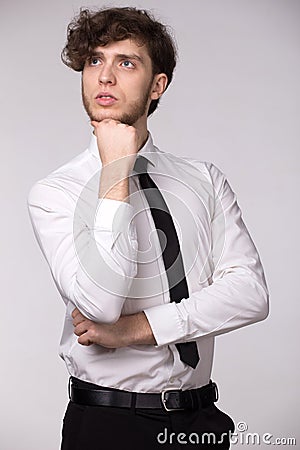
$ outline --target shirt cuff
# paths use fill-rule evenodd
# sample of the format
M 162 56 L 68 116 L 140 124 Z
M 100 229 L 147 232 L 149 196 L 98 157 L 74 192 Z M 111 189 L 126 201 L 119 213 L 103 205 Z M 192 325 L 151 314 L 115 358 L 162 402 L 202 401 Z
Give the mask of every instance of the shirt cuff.
M 118 232 L 123 232 L 127 231 L 132 238 L 136 238 L 136 232 L 135 227 L 133 223 L 133 207 L 129 203 L 117 200 L 101 198 L 98 201 L 95 217 L 93 230 L 102 230 Z
M 183 340 L 184 334 L 184 329 L 182 321 L 175 302 L 159 305 L 143 310 L 147 318 L 153 333 L 155 339 L 157 343 L 157 347 L 175 342 L 179 342 Z

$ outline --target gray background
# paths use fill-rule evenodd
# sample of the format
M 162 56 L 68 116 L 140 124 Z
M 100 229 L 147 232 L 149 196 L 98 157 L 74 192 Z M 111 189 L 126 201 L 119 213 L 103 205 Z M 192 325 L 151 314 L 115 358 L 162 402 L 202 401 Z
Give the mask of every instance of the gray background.
M 271 298 L 271 314 L 266 321 L 217 338 L 213 377 L 219 384 L 221 395 L 219 406 L 230 414 L 236 422 L 246 421 L 249 432 L 271 433 L 276 437 L 296 437 L 300 449 L 299 406 L 299 258 L 297 237 L 299 228 L 298 199 L 299 147 L 300 79 L 299 36 L 300 2 L 296 0 L 199 0 L 172 1 L 145 0 L 140 2 L 126 1 L 105 4 L 121 6 L 131 5 L 151 9 L 163 21 L 170 24 L 175 31 L 180 54 L 180 59 L 173 82 L 149 125 L 157 145 L 163 150 L 213 162 L 225 172 L 238 197 L 245 221 L 259 250 L 265 270 Z M 59 448 L 61 423 L 67 401 L 67 372 L 57 353 L 64 315 L 63 303 L 57 292 L 43 257 L 34 239 L 26 208 L 26 197 L 32 184 L 85 149 L 89 142 L 91 130 L 80 100 L 80 75 L 66 68 L 60 61 L 60 52 L 65 40 L 65 30 L 69 21 L 82 5 L 80 1 L 1 0 L 0 18 L 1 72 L 1 232 L 1 370 L 0 447 L 4 450 L 53 450 Z M 98 6 L 86 0 L 85 6 Z M 245 445 L 240 444 L 232 447 L 243 449 Z

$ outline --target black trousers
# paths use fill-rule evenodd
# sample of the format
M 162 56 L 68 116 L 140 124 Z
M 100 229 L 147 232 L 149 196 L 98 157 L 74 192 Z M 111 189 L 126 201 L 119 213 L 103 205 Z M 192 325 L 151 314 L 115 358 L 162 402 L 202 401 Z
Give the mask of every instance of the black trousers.
M 205 408 L 193 411 L 174 411 L 168 412 L 163 409 L 135 409 L 100 406 L 83 406 L 70 401 L 65 414 L 63 425 L 61 450 L 119 450 L 126 447 L 135 450 L 178 449 L 230 449 L 229 434 L 234 431 L 234 423 L 228 415 L 221 411 L 213 404 Z

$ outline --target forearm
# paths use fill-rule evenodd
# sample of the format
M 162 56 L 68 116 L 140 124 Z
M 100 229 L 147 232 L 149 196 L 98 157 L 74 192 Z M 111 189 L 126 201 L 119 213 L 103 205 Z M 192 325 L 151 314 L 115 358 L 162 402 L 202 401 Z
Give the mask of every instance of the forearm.
M 129 191 L 129 180 L 128 176 L 129 174 L 130 168 L 124 161 L 120 160 L 112 163 L 102 168 L 101 172 L 99 188 L 99 193 L 98 198 L 104 198 L 113 200 L 124 201 L 128 201 Z
M 110 348 L 117 348 L 135 345 L 155 345 L 156 343 L 149 323 L 144 313 L 142 312 L 131 315 L 120 317 L 118 321 L 114 324 L 99 324 L 87 319 L 77 308 L 72 313 L 74 329 L 74 333 L 79 337 L 78 342 L 82 345 L 87 345 L 95 344 Z
M 156 341 L 154 337 L 153 333 L 147 318 L 144 312 L 142 312 L 129 316 L 124 316 L 127 317 L 127 324 L 126 322 L 127 330 L 127 346 L 130 345 L 142 344 L 147 345 L 156 345 Z
M 173 302 L 146 309 L 145 312 L 158 345 L 165 345 L 178 342 L 187 342 L 204 337 L 220 335 L 265 319 L 268 313 L 268 293 L 264 285 L 248 278 L 246 274 L 230 274 L 199 291 L 192 292 L 189 297 L 177 304 Z

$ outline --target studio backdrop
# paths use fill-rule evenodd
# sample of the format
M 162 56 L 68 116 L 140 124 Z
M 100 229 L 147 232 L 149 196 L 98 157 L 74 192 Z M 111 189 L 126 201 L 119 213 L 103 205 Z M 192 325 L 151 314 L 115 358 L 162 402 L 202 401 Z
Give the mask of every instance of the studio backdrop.
M 219 407 L 234 418 L 237 428 L 237 441 L 232 448 L 265 448 L 279 438 L 286 448 L 300 448 L 299 409 L 299 274 L 299 206 L 300 78 L 300 1 L 293 0 L 187 0 L 183 2 L 167 0 L 106 2 L 106 6 L 135 6 L 151 10 L 159 20 L 170 25 L 177 40 L 179 59 L 174 79 L 150 121 L 149 127 L 156 145 L 164 151 L 212 162 L 224 172 L 237 196 L 247 226 L 260 254 L 270 292 L 270 314 L 267 320 L 216 338 L 213 378 L 220 387 Z M 59 448 L 62 420 L 68 399 L 67 390 L 68 375 L 63 362 L 58 358 L 58 346 L 64 318 L 64 306 L 52 279 L 44 258 L 35 240 L 27 212 L 27 195 L 33 184 L 84 150 L 89 142 L 92 130 L 81 103 L 80 75 L 63 66 L 59 56 L 66 40 L 66 26 L 81 6 L 98 7 L 104 4 L 87 1 L 83 4 L 78 0 L 27 1 L 1 0 L 0 8 L 1 84 L 1 246 L 1 372 L 0 448 L 4 450 L 54 450 Z M 257 433 L 260 443 L 245 445 L 248 433 Z

